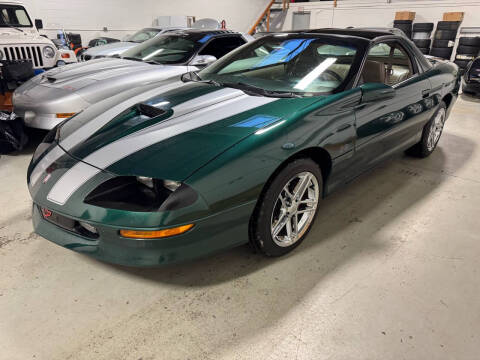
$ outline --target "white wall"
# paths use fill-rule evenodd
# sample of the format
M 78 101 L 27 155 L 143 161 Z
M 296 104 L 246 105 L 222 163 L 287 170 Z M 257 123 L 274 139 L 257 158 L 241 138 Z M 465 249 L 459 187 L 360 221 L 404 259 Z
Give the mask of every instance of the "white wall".
M 227 23 L 227 28 L 233 30 L 246 32 L 255 22 L 262 12 L 263 12 L 270 1 L 268 0 L 174 0 L 159 0 L 155 2 L 155 10 L 158 15 L 187 15 L 196 16 L 197 19 L 202 18 L 213 18 L 220 21 L 225 19 Z
M 464 11 L 466 15 L 461 26 L 480 26 L 480 1 L 470 0 L 393 0 L 389 3 L 385 0 L 339 0 L 337 8 L 333 8 L 333 2 L 321 2 L 299 3 L 291 4 L 283 29 L 287 30 L 292 28 L 292 16 L 293 12 L 301 10 L 310 11 L 311 15 L 311 24 L 310 28 L 360 26 L 364 27 L 368 26 L 375 27 L 392 27 L 396 11 L 412 11 L 416 12 L 415 22 L 436 22 L 442 20 L 443 12 Z
M 56 36 L 57 30 L 64 28 L 67 32 L 71 31 L 82 35 L 83 44 L 87 44 L 90 39 L 100 36 L 106 36 L 123 39 L 127 34 L 131 34 L 139 29 L 152 25 L 154 19 L 160 16 L 181 15 L 199 18 L 214 18 L 218 20 L 226 20 L 229 29 L 247 32 L 267 5 L 270 0 L 134 0 L 23 0 L 32 18 L 42 18 L 45 29 L 43 33 L 52 38 Z M 108 32 L 102 31 L 103 27 L 108 27 Z

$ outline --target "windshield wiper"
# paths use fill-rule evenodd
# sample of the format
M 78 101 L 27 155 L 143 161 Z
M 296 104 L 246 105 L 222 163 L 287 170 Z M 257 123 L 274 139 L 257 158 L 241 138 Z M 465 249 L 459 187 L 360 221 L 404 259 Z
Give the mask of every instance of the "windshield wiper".
M 239 89 L 243 91 L 252 93 L 258 95 L 269 97 L 286 98 L 298 98 L 303 97 L 301 94 L 293 92 L 285 91 L 278 91 L 268 90 L 252 85 L 240 82 L 238 83 L 221 83 L 222 86 L 230 87 Z
M 220 86 L 224 85 L 220 83 L 213 80 L 202 80 L 200 76 L 194 71 L 181 75 L 181 81 L 184 82 L 195 82 L 209 84 L 216 86 Z M 195 79 L 193 77 L 194 75 Z
M 137 61 L 143 62 L 143 60 L 139 58 L 131 57 L 120 57 L 123 59 Z

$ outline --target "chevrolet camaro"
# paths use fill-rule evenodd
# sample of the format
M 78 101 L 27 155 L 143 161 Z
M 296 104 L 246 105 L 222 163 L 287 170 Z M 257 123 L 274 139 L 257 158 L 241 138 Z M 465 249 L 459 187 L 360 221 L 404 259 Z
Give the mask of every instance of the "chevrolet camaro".
M 36 232 L 54 243 L 107 262 L 136 266 L 151 266 L 188 260 L 247 243 L 266 256 L 280 256 L 293 250 L 307 237 L 323 198 L 368 169 L 402 151 L 417 157 L 427 157 L 434 151 L 442 133 L 443 126 L 456 100 L 459 87 L 458 67 L 454 63 L 427 60 L 411 41 L 404 37 L 381 31 L 322 29 L 264 36 L 235 50 L 202 71 L 187 73 L 181 77 L 128 90 L 91 106 L 53 129 L 34 153 L 28 172 L 28 183 L 33 202 L 33 224 Z

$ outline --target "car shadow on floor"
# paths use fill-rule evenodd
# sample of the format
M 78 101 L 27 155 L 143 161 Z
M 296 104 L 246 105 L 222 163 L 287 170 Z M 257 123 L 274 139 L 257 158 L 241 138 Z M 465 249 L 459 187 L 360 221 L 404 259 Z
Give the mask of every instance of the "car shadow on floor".
M 480 103 L 480 95 L 476 95 L 464 93 L 463 92 L 460 96 L 463 101 L 469 102 Z
M 387 267 L 389 259 L 407 242 L 418 241 L 413 224 L 417 217 L 415 212 L 424 210 L 426 199 L 450 177 L 442 173 L 453 143 L 464 142 L 463 157 L 456 159 L 458 171 L 469 159 L 475 144 L 449 133 L 445 141 L 428 159 L 418 160 L 402 156 L 363 175 L 344 188 L 322 201 L 315 224 L 305 241 L 288 256 L 273 259 L 254 254 L 245 246 L 193 262 L 158 268 L 138 269 L 105 264 L 85 257 L 86 261 L 98 268 L 103 267 L 133 280 L 147 281 L 158 289 L 149 305 L 140 311 L 146 317 L 142 324 L 143 334 L 165 331 L 162 336 L 169 339 L 182 339 L 182 349 L 178 350 L 183 358 L 212 358 L 211 354 L 228 352 L 232 343 L 248 344 L 263 333 L 264 329 L 277 326 L 310 296 L 326 298 L 315 301 L 316 307 L 300 310 L 307 317 L 309 311 L 328 311 L 357 285 L 356 271 L 373 276 Z M 308 318 L 300 322 L 289 323 L 285 341 L 299 341 L 295 336 L 298 327 L 308 323 Z M 135 333 L 128 333 L 129 341 L 140 344 L 144 335 Z M 167 327 L 161 324 L 169 318 L 166 312 L 175 314 L 175 323 Z M 147 319 L 155 319 L 157 325 L 151 325 Z M 122 326 L 129 327 L 129 317 Z M 348 267 L 354 268 L 349 272 L 342 271 Z M 145 343 L 145 348 L 149 349 L 151 344 Z M 201 344 L 201 354 L 198 348 L 196 344 Z M 337 274 L 342 281 L 335 281 Z
M 445 177 L 455 173 L 468 161 L 475 145 L 471 141 L 453 134 L 445 133 L 439 146 L 429 158 L 419 159 L 401 156 L 364 174 L 343 188 L 322 201 L 316 221 L 311 231 L 303 243 L 289 255 L 281 258 L 267 258 L 252 252 L 249 246 L 243 246 L 202 259 L 186 263 L 157 268 L 134 268 L 98 263 L 102 266 L 112 266 L 128 274 L 156 282 L 191 287 L 199 287 L 227 282 L 260 271 L 266 271 L 277 264 L 300 263 L 294 275 L 281 278 L 284 286 L 313 269 L 317 272 L 312 280 L 316 282 L 321 278 L 359 254 L 374 251 L 388 251 L 388 247 L 395 246 L 396 238 L 391 242 L 387 239 L 378 240 L 378 232 L 403 213 L 411 210 L 440 185 L 444 181 Z M 447 152 L 453 160 L 447 158 Z

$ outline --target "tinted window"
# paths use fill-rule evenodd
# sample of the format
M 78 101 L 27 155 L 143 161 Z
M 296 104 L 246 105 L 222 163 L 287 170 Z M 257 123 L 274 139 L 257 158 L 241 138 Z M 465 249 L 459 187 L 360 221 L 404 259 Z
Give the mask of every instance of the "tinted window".
M 0 5 L 0 27 L 6 27 L 10 26 L 19 27 L 31 27 L 32 24 L 28 15 L 26 11 L 22 6 L 12 5 Z
M 361 82 L 365 83 L 372 82 L 379 82 L 391 86 L 406 80 L 414 74 L 414 69 L 410 57 L 404 48 L 399 44 L 395 42 L 390 42 L 388 43 L 380 43 L 373 46 L 368 53 L 361 77 Z
M 194 38 L 184 35 L 177 34 L 175 35 L 162 35 L 134 47 L 122 53 L 122 57 L 137 59 L 142 61 L 159 63 L 162 64 L 170 64 L 183 63 L 187 61 L 192 57 L 194 53 L 202 44 L 198 43 Z
M 326 39 L 299 35 L 286 38 L 285 36 L 269 36 L 261 38 L 227 55 L 221 60 L 199 73 L 202 79 L 210 79 L 222 83 L 243 83 L 273 91 L 285 91 L 299 93 L 319 93 L 332 92 L 345 82 L 358 51 L 354 46 L 340 45 Z
M 142 29 L 136 33 L 131 36 L 128 41 L 133 42 L 141 43 L 146 41 L 156 36 L 160 31 L 159 29 Z
M 199 54 L 202 55 L 210 55 L 214 56 L 218 59 L 222 57 L 233 50 L 246 43 L 244 39 L 238 36 L 233 37 L 228 35 L 227 37 L 222 37 L 211 40 Z

